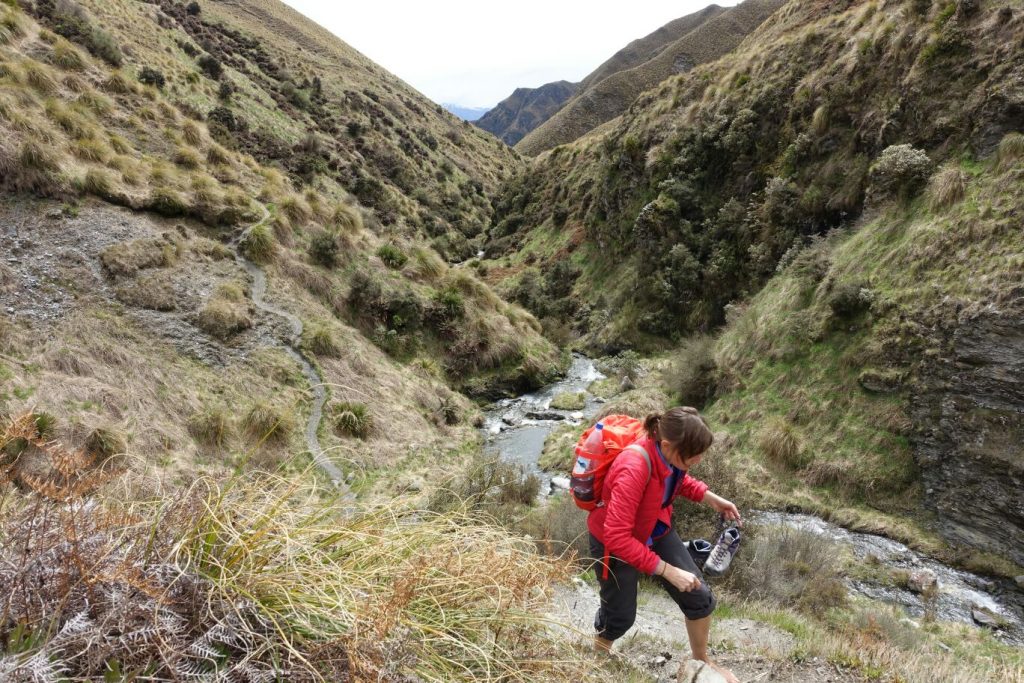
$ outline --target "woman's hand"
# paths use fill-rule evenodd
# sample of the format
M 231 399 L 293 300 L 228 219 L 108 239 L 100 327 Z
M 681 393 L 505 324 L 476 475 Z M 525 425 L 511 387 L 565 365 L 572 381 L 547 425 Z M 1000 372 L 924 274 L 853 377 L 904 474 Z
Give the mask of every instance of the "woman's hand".
M 736 521 L 739 526 L 743 526 L 741 516 L 735 504 L 707 490 L 704 497 L 704 502 L 710 506 L 727 520 Z
M 699 589 L 701 584 L 699 579 L 693 574 L 680 568 L 666 564 L 662 576 L 670 583 L 679 590 L 683 592 L 688 592 L 694 590 Z

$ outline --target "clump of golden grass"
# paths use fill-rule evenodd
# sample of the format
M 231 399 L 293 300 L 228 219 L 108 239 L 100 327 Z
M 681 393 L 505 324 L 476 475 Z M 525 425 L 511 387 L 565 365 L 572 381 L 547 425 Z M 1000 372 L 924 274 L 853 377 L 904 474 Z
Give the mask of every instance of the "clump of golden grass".
M 295 417 L 290 410 L 279 407 L 266 402 L 257 402 L 250 409 L 243 419 L 242 426 L 248 436 L 258 443 L 270 442 L 279 443 L 286 442 L 296 427 Z
M 933 176 L 929 185 L 928 194 L 930 208 L 934 211 L 951 206 L 961 201 L 966 194 L 967 182 L 966 174 L 960 168 L 951 167 L 943 170 Z
M 224 409 L 208 409 L 193 414 L 188 422 L 188 430 L 190 435 L 200 443 L 217 448 L 223 448 L 226 444 L 230 435 L 231 422 L 227 413 Z
M 1014 132 L 1006 135 L 1000 142 L 996 155 L 997 165 L 999 169 L 1005 169 L 1009 167 L 1014 163 L 1024 159 L 1024 134 Z
M 185 679 L 189 672 L 252 680 L 332 681 L 337 680 L 390 680 L 399 672 L 429 681 L 577 681 L 587 661 L 549 634 L 544 613 L 549 585 L 570 575 L 568 564 L 536 555 L 530 543 L 463 509 L 439 515 L 389 506 L 350 510 L 351 504 L 300 482 L 264 476 L 234 478 L 222 483 L 202 479 L 188 489 L 159 492 L 151 498 L 132 498 L 123 504 L 53 505 L 10 497 L 0 498 L 0 585 L 8 617 L 0 634 L 9 643 L 16 623 L 20 650 L 0 658 L 0 671 L 14 676 L 37 675 L 90 680 L 103 677 L 111 661 L 158 678 Z
M 341 348 L 332 335 L 329 328 L 324 325 L 314 325 L 307 328 L 306 334 L 305 346 L 316 355 L 328 357 L 339 357 L 341 354 Z
M 241 242 L 240 247 L 246 257 L 256 263 L 267 263 L 273 259 L 276 252 L 276 246 L 273 235 L 270 229 L 264 222 L 250 229 Z
M 210 298 L 198 312 L 195 322 L 199 328 L 218 339 L 225 340 L 242 331 L 250 328 L 253 324 L 247 306 L 215 296 Z
M 800 467 L 803 463 L 802 455 L 803 449 L 800 439 L 793 426 L 787 420 L 776 418 L 768 421 L 759 431 L 757 437 L 758 447 L 769 460 L 793 468 Z

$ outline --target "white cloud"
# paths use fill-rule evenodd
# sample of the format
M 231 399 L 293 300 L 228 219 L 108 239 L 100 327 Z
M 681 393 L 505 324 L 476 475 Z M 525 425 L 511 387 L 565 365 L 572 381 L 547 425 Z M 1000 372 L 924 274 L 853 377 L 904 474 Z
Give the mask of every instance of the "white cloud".
M 519 87 L 534 87 L 556 80 L 578 81 L 630 41 L 643 36 L 672 20 L 712 4 L 706 0 L 643 0 L 633 3 L 569 0 L 520 0 L 506 4 L 464 0 L 442 0 L 438 2 L 383 0 L 339 3 L 320 0 L 283 0 L 437 102 L 449 102 L 470 106 L 491 106 Z M 737 4 L 735 0 L 724 0 L 715 4 L 730 6 Z

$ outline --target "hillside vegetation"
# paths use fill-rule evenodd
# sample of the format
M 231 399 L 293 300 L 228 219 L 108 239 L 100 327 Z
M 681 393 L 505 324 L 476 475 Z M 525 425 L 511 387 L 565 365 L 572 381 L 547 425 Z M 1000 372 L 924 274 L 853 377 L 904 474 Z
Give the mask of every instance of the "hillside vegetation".
M 321 436 L 338 460 L 354 471 L 373 471 L 392 453 L 410 454 L 409 443 L 453 442 L 469 437 L 475 408 L 452 389 L 489 397 L 538 385 L 558 370 L 559 356 L 529 313 L 505 303 L 471 273 L 448 265 L 442 256 L 461 256 L 491 214 L 486 193 L 515 162 L 506 147 L 430 104 L 412 90 L 282 4 L 237 4 L 41 2 L 2 6 L 0 53 L 0 181 L 8 194 L 0 206 L 11 254 L 0 268 L 0 297 L 8 315 L 0 326 L 4 411 L 32 410 L 56 416 L 59 433 L 75 444 L 93 429 L 110 429 L 147 464 L 172 465 L 185 477 L 236 465 L 248 444 L 261 444 L 261 456 L 245 462 L 272 469 L 302 450 L 302 428 L 310 402 L 309 385 L 284 343 L 295 331 L 254 304 L 255 282 L 236 259 L 234 246 L 269 275 L 268 300 L 305 323 L 301 344 L 338 401 L 358 402 L 378 419 L 371 450 L 324 419 Z
M 774 11 L 783 4 L 783 0 L 746 0 L 736 7 L 723 10 L 713 5 L 701 11 L 674 21 L 652 34 L 632 44 L 603 64 L 582 82 L 575 96 L 557 112 L 518 143 L 515 149 L 528 156 L 535 156 L 558 145 L 571 142 L 624 113 L 640 93 L 653 87 L 672 75 L 688 71 L 696 65 L 712 61 L 730 52 Z M 634 57 L 632 49 L 641 53 Z
M 619 123 L 543 155 L 502 193 L 488 245 L 487 278 L 539 316 L 550 337 L 599 352 L 678 349 L 677 371 L 667 380 L 676 401 L 706 407 L 714 423 L 730 433 L 728 458 L 762 505 L 796 506 L 925 545 L 930 552 L 963 558 L 948 542 L 986 549 L 1004 559 L 969 553 L 980 567 L 1006 575 L 1020 574 L 1020 550 L 1002 542 L 1007 524 L 1019 532 L 1024 522 L 1018 500 L 1021 385 L 1018 353 L 1023 325 L 1018 280 L 1023 245 L 1010 217 L 1020 211 L 1021 82 L 1024 17 L 1020 4 L 892 2 L 790 3 L 778 10 L 734 52 L 667 81 L 639 97 Z

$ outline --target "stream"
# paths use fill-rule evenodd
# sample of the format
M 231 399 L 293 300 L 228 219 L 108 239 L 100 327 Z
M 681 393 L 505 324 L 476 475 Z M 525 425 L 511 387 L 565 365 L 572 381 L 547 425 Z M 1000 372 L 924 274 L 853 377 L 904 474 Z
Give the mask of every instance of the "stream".
M 782 512 L 750 511 L 744 517 L 749 521 L 771 526 L 787 526 L 820 535 L 832 542 L 848 547 L 858 560 L 873 560 L 890 569 L 930 573 L 937 579 L 937 593 L 931 608 L 938 619 L 975 625 L 993 615 L 1000 624 L 996 631 L 1001 640 L 1016 644 L 1024 644 L 1024 611 L 1019 600 L 1005 599 L 1017 588 L 964 571 L 952 568 L 916 552 L 900 543 L 881 536 L 852 532 L 814 516 Z M 484 423 L 485 451 L 522 465 L 525 471 L 542 478 L 541 496 L 566 495 L 568 484 L 567 473 L 549 474 L 539 470 L 537 463 L 548 434 L 565 424 L 579 425 L 580 429 L 596 415 L 605 401 L 591 394 L 587 389 L 593 381 L 604 378 L 591 359 L 574 353 L 571 366 L 563 379 L 534 392 L 499 401 L 486 409 Z M 926 611 L 926 605 L 920 594 L 907 589 L 850 578 L 845 583 L 851 592 L 870 599 L 901 606 L 910 617 L 922 617 Z M 549 407 L 553 398 L 563 392 L 585 392 L 585 407 L 579 411 L 556 410 Z
M 232 243 L 237 261 L 252 279 L 251 296 L 255 306 L 262 311 L 282 319 L 289 325 L 289 335 L 283 342 L 285 351 L 298 363 L 310 385 L 313 396 L 312 404 L 304 432 L 307 446 L 315 463 L 326 473 L 335 487 L 343 486 L 344 474 L 324 453 L 318 438 L 318 431 L 327 397 L 327 392 L 322 378 L 312 362 L 301 349 L 301 338 L 304 328 L 302 321 L 295 315 L 274 306 L 265 300 L 268 284 L 265 270 L 244 257 L 240 248 L 241 242 L 251 230 L 267 221 L 270 216 L 269 211 L 262 206 L 264 217 L 243 231 Z

